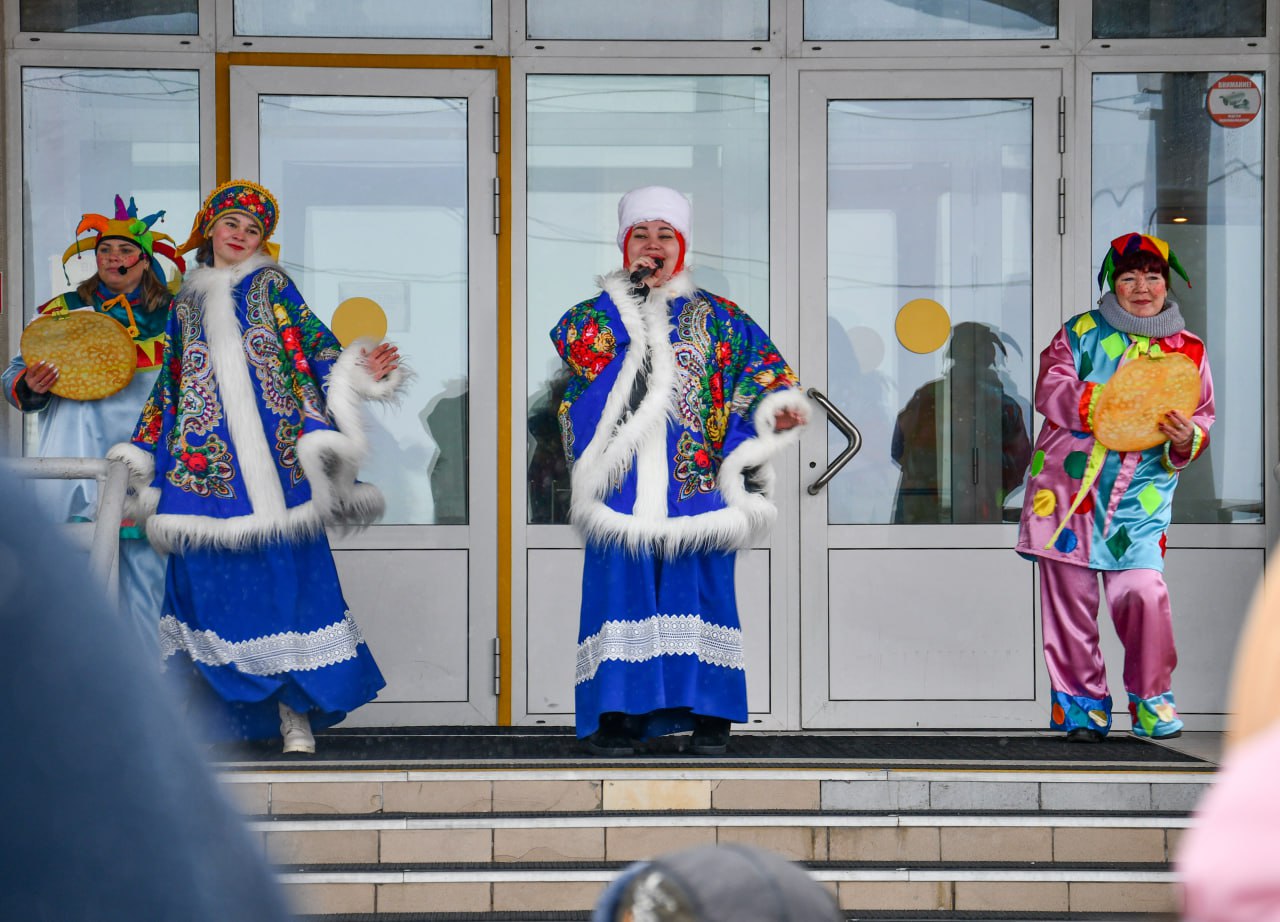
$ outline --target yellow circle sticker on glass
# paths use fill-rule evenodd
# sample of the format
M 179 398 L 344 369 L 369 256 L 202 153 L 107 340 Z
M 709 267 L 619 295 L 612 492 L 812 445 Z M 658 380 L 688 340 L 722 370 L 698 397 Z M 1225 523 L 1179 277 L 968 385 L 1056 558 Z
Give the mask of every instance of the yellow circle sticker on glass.
M 335 336 L 344 348 L 349 346 L 357 339 L 368 338 L 380 343 L 385 337 L 388 327 L 387 315 L 378 303 L 366 297 L 352 297 L 341 302 L 335 310 L 330 327 Z
M 895 332 L 902 346 L 913 353 L 926 354 L 936 351 L 943 346 L 951 332 L 950 318 L 947 311 L 939 302 L 929 299 L 916 299 L 906 303 L 898 312 L 895 322 Z

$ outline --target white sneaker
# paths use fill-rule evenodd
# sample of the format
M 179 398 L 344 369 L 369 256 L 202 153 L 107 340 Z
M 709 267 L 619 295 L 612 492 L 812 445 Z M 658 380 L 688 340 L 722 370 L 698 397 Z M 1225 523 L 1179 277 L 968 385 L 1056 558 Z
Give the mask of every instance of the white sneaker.
M 283 740 L 283 753 L 304 753 L 313 754 L 315 750 L 315 741 L 307 714 L 296 711 L 282 701 L 278 703 L 281 720 L 280 729 Z

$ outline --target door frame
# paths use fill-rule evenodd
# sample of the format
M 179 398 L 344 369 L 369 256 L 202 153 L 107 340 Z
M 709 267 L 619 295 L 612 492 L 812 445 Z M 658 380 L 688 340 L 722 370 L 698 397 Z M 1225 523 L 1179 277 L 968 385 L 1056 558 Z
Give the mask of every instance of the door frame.
M 1070 76 L 1061 60 L 1052 67 L 983 69 L 892 68 L 893 70 L 848 69 L 802 72 L 799 77 L 799 156 L 799 304 L 822 307 L 822 312 L 801 313 L 801 366 L 807 386 L 826 390 L 827 216 L 827 100 L 850 98 L 1033 98 L 1038 102 L 1033 110 L 1032 253 L 1033 299 L 1031 333 L 1033 343 L 1047 342 L 1060 325 L 1063 311 L 1061 237 L 1058 231 L 1059 181 L 1066 176 L 1059 140 L 1061 98 Z M 829 547 L 899 551 L 989 548 L 1013 550 L 1018 529 L 1013 525 L 834 525 L 827 525 L 827 493 L 810 496 L 805 488 L 827 466 L 827 426 L 818 422 L 802 436 L 800 508 L 801 574 L 801 726 L 805 728 L 904 727 L 917 725 L 926 706 L 930 726 L 973 727 L 974 711 L 959 700 L 935 702 L 914 701 L 836 702 L 829 701 Z M 1038 605 L 1031 578 L 1027 580 L 1027 617 L 1034 632 L 1031 696 L 1010 702 L 998 721 L 1001 726 L 1034 726 L 1042 723 L 1047 692 L 1040 655 Z M 1038 416 L 1031 429 L 1038 431 Z
M 494 193 L 498 166 L 494 147 L 497 74 L 489 69 L 409 69 L 342 67 L 231 65 L 229 77 L 230 123 L 230 163 L 232 175 L 256 178 L 259 174 L 257 100 L 259 94 L 402 97 L 406 96 L 468 98 L 467 144 L 468 222 L 468 293 L 469 497 L 467 525 L 375 525 L 354 534 L 330 533 L 333 551 L 465 551 L 467 555 L 467 612 L 428 612 L 428 617 L 464 617 L 467 624 L 467 700 L 371 703 L 353 714 L 345 726 L 492 725 L 497 722 L 498 536 L 492 525 L 498 514 L 498 378 L 494 368 L 495 356 L 485 336 L 498 328 L 498 275 Z

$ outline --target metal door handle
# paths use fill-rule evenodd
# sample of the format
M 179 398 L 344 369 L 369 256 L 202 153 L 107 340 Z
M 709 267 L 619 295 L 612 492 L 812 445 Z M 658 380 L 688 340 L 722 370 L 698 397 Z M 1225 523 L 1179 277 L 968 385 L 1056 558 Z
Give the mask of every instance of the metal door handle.
M 833 459 L 828 467 L 807 489 L 809 495 L 817 495 L 830 480 L 834 478 L 862 446 L 862 436 L 858 429 L 824 394 L 814 388 L 809 388 L 806 394 L 821 406 L 827 414 L 831 422 L 848 440 L 844 449 Z

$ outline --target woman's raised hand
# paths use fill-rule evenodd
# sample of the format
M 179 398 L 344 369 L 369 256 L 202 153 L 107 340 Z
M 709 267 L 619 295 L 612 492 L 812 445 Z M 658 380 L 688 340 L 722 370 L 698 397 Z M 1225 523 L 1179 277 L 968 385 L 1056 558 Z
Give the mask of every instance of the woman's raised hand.
M 396 346 L 390 343 L 383 342 L 371 350 L 366 350 L 364 354 L 365 362 L 371 376 L 376 380 L 380 381 L 398 367 L 400 358 Z

